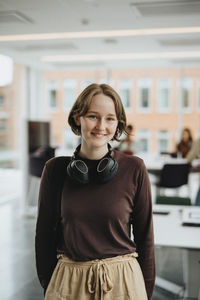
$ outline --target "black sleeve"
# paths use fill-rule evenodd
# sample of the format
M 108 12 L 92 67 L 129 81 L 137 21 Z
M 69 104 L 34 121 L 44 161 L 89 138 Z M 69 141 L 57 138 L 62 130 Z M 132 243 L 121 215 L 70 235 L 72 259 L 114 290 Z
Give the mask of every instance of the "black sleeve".
M 39 194 L 38 209 L 38 214 L 36 226 L 35 246 L 36 262 L 36 267 L 39 280 L 43 288 L 46 290 L 57 262 L 56 243 L 56 227 L 55 200 L 54 183 L 50 179 L 50 173 L 48 169 L 48 165 L 46 163 L 42 174 Z

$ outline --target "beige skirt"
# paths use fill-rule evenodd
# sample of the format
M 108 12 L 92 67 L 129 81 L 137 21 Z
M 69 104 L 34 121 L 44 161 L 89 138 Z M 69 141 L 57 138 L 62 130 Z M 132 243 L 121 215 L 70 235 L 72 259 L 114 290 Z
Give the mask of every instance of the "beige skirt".
M 136 258 L 138 253 L 133 253 L 131 254 L 98 260 L 99 259 L 85 262 L 79 262 L 71 260 L 67 257 L 59 254 L 59 259 L 56 267 L 54 271 L 46 292 L 45 300 L 147 300 L 147 298 L 143 276 L 138 262 Z

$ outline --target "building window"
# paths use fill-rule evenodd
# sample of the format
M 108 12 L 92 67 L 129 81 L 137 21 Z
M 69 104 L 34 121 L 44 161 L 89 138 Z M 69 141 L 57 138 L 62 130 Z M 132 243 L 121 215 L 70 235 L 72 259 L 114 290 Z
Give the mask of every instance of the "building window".
M 1 119 L 0 122 L 0 133 L 5 133 L 7 130 L 7 120 L 5 119 Z
M 0 107 L 3 107 L 4 105 L 4 98 L 2 94 L 0 94 Z
M 138 131 L 137 138 L 139 142 L 140 151 L 145 153 L 149 152 L 150 148 L 150 133 L 148 129 L 141 129 Z
M 179 82 L 179 88 L 180 98 L 179 103 L 180 109 L 184 112 L 191 112 L 191 97 L 192 83 L 192 79 L 188 78 L 181 78 Z
M 149 112 L 150 110 L 150 96 L 151 80 L 147 78 L 142 78 L 138 80 L 139 96 L 139 110 L 143 112 Z
M 160 130 L 158 133 L 158 153 L 170 152 L 169 151 L 169 132 L 166 130 Z
M 94 83 L 94 80 L 90 79 L 86 79 L 82 81 L 81 82 L 81 92 L 83 90 L 88 86 L 93 83 Z
M 99 80 L 99 84 L 107 84 L 114 88 L 114 83 L 115 83 L 113 79 L 109 78 L 102 78 Z
M 0 150 L 6 150 L 7 142 L 5 138 L 3 139 L 1 136 L 0 143 Z
M 78 145 L 80 141 L 80 137 L 75 135 L 72 131 L 71 128 L 67 128 L 66 130 L 65 128 L 64 135 L 64 146 L 67 151 L 68 154 L 71 155 L 73 154 L 74 150 Z
M 67 112 L 68 111 L 72 108 L 72 106 L 76 99 L 77 91 L 77 81 L 74 79 L 66 79 L 68 80 L 64 80 L 64 108 Z
M 130 103 L 131 87 L 132 86 L 131 84 L 131 80 L 129 79 L 123 79 L 119 81 L 119 94 L 120 96 L 125 109 L 130 108 L 131 104 Z
M 57 107 L 57 98 L 58 82 L 53 80 L 52 80 L 47 83 L 48 97 L 48 107 L 53 110 L 55 110 Z
M 157 103 L 158 111 L 161 112 L 169 112 L 170 110 L 170 97 L 171 83 L 170 79 L 166 78 L 161 78 L 163 79 L 159 79 L 158 84 L 158 99 Z

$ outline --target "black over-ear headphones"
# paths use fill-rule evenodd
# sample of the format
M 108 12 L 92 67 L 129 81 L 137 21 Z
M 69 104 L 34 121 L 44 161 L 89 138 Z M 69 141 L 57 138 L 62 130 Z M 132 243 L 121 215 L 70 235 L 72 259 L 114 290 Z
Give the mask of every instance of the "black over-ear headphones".
M 92 178 L 92 180 L 98 183 L 104 183 L 110 181 L 116 174 L 118 169 L 118 165 L 117 161 L 113 158 L 112 153 L 112 149 L 110 145 L 108 143 L 108 151 L 109 149 L 107 156 L 101 159 L 98 164 L 96 170 L 95 174 L 95 178 Z M 85 184 L 89 183 L 91 180 L 89 177 L 89 171 L 88 167 L 84 161 L 78 158 L 77 157 L 78 154 L 80 150 L 81 145 L 79 145 L 76 149 L 72 157 L 70 162 L 67 167 L 67 172 L 70 178 L 76 182 L 78 183 Z

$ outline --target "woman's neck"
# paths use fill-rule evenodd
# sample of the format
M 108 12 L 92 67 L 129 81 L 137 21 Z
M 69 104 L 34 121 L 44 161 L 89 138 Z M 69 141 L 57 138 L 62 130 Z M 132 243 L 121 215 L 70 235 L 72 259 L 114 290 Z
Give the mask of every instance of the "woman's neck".
M 80 157 L 92 160 L 98 160 L 105 156 L 108 152 L 108 147 L 107 147 L 104 149 L 98 149 L 100 148 L 92 149 L 85 149 L 81 144 L 80 153 L 79 151 L 79 156 L 82 156 Z

